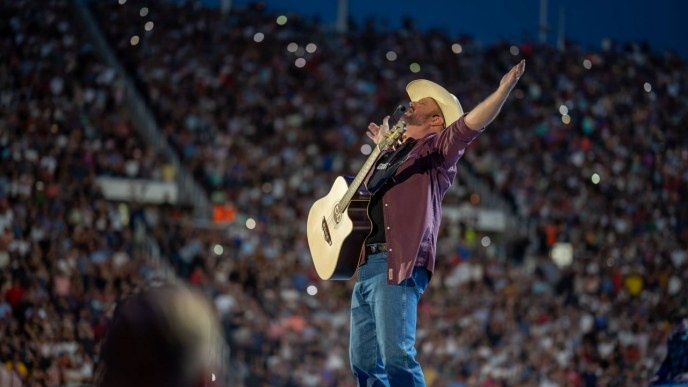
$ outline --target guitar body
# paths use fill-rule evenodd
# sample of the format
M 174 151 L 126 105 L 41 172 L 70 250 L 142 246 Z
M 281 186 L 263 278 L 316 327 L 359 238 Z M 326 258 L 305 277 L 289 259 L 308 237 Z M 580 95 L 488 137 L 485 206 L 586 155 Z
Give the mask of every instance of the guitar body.
M 360 255 L 363 244 L 370 232 L 372 226 L 367 212 L 370 196 L 365 190 L 358 190 L 348 205 L 338 216 L 335 208 L 349 188 L 353 178 L 338 176 L 335 181 L 329 193 L 315 202 L 310 209 L 307 222 L 307 234 L 309 247 L 318 276 L 324 280 L 347 280 L 352 278 L 357 268 Z
M 355 178 L 337 176 L 329 193 L 324 197 L 314 202 L 309 212 L 307 223 L 307 237 L 310 251 L 317 273 L 321 279 L 346 280 L 351 279 L 356 271 L 365 240 L 371 231 L 372 225 L 367 212 L 371 194 L 361 188 L 367 174 L 374 165 L 379 155 L 398 141 L 406 130 L 406 122 L 400 119 L 406 110 L 405 105 L 400 105 L 390 119 L 389 123 L 400 121 L 389 130 L 375 146 Z

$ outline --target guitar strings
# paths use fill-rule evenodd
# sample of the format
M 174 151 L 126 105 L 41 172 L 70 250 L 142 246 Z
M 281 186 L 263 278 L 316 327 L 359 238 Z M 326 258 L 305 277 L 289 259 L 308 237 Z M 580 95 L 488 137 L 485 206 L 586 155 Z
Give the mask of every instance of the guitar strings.
M 386 147 L 382 149 L 377 146 L 376 147 L 381 153 L 390 147 L 394 148 L 394 147 L 399 145 L 403 142 L 402 137 L 406 130 L 406 123 L 403 119 L 393 126 L 393 128 L 382 138 L 387 138 L 388 141 L 391 140 Z M 341 222 L 336 222 L 335 215 L 335 207 L 341 202 L 341 198 L 334 206 L 330 212 L 329 216 L 325 218 L 325 223 L 328 227 L 328 230 L 333 227 L 332 224 L 333 221 L 335 226 Z M 341 210 L 340 215 L 342 217 L 344 213 L 349 206 L 350 202 L 345 208 Z

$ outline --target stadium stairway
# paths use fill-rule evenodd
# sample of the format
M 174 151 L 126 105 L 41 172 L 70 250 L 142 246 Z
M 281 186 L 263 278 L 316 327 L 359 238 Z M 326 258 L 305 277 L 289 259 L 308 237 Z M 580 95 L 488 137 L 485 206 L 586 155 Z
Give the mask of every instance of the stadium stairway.
M 193 205 L 194 211 L 194 217 L 201 219 L 209 219 L 211 214 L 211 205 L 207 195 L 186 168 L 185 168 L 161 131 L 153 115 L 136 88 L 131 78 L 117 58 L 87 6 L 83 0 L 71 0 L 79 22 L 87 32 L 87 34 L 97 53 L 109 66 L 113 68 L 124 81 L 126 92 L 129 97 L 127 103 L 133 119 L 133 124 L 135 128 L 149 145 L 166 156 L 172 163 L 177 172 L 176 179 L 181 203 Z

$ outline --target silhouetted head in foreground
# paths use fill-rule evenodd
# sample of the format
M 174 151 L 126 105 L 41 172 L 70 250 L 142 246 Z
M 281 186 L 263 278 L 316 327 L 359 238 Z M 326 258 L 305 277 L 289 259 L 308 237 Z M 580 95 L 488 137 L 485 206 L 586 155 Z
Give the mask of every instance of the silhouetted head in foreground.
M 223 387 L 226 345 L 216 316 L 211 304 L 201 293 L 182 285 L 165 285 L 155 287 L 129 297 L 117 306 L 102 348 L 96 383 L 101 387 L 139 386 L 154 387 L 158 386 L 173 387 Z

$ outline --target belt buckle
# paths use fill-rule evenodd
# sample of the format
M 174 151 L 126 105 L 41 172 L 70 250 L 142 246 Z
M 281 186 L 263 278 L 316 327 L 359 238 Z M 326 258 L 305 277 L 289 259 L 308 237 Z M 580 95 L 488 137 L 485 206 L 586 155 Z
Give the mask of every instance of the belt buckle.
M 368 245 L 367 246 L 367 250 L 369 254 L 374 254 L 383 252 L 387 251 L 385 243 L 376 243 Z

